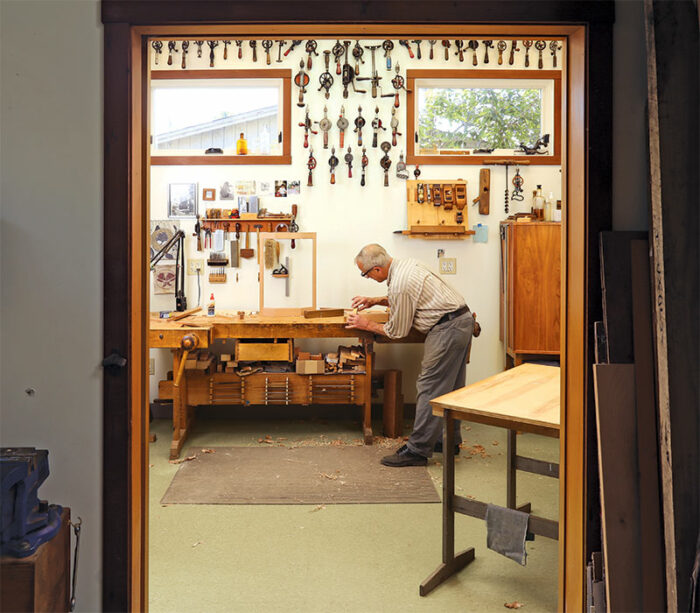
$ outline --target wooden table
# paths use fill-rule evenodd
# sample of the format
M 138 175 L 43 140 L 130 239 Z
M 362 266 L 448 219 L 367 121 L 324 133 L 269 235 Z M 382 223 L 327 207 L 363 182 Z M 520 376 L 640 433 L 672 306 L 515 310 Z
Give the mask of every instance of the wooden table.
M 339 385 L 333 378 L 353 376 L 354 395 L 352 404 L 361 405 L 363 412 L 363 436 L 366 444 L 372 443 L 371 409 L 371 380 L 374 364 L 373 343 L 397 342 L 406 343 L 424 342 L 424 336 L 414 330 L 406 337 L 397 341 L 356 329 L 347 329 L 344 316 L 308 319 L 301 316 L 263 316 L 246 314 L 241 320 L 236 313 L 223 311 L 213 317 L 197 314 L 178 321 L 160 319 L 157 314 L 152 314 L 150 321 L 149 348 L 170 348 L 173 353 L 173 373 L 176 378 L 185 352 L 187 337 L 196 344 L 196 350 L 205 349 L 218 339 L 357 338 L 363 346 L 366 357 L 365 371 L 343 375 L 298 375 L 294 373 L 270 375 L 271 379 L 296 379 L 302 377 L 307 381 L 313 381 L 312 377 L 323 377 L 323 382 L 330 386 Z M 183 375 L 178 386 L 173 387 L 173 437 L 170 450 L 170 459 L 177 459 L 194 422 L 193 402 L 189 402 L 188 377 Z M 240 378 L 234 374 L 218 373 L 207 377 L 207 391 L 215 377 L 222 384 L 240 382 Z M 375 321 L 386 322 L 388 317 L 386 312 L 370 311 L 365 314 Z M 236 404 L 240 399 L 240 389 L 238 394 L 233 393 L 227 398 L 221 397 L 221 403 Z M 296 396 L 293 400 L 303 404 L 304 400 Z M 255 381 L 256 375 L 250 375 L 249 381 Z
M 448 578 L 462 569 L 475 558 L 474 547 L 454 555 L 454 512 L 485 519 L 487 503 L 455 495 L 454 474 L 454 440 L 453 421 L 457 419 L 506 428 L 508 432 L 507 453 L 507 508 L 516 508 L 516 474 L 517 470 L 558 478 L 559 464 L 516 455 L 516 431 L 533 433 L 558 438 L 560 423 L 560 367 L 526 363 L 432 400 L 433 414 L 444 417 L 443 451 L 443 548 L 442 563 L 420 586 L 420 595 L 425 596 Z M 558 539 L 558 521 L 531 515 L 528 522 L 528 532 L 554 539 Z M 517 507 L 524 512 L 530 513 L 530 502 Z

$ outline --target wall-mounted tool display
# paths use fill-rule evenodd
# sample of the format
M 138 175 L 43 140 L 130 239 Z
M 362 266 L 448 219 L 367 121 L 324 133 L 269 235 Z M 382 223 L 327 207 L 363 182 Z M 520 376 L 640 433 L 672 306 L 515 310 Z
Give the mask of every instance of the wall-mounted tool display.
M 361 163 L 362 172 L 361 179 L 361 186 L 365 187 L 365 170 L 368 164 L 368 158 L 366 154 L 366 150 L 363 146 L 362 152 Z
M 313 184 L 312 171 L 316 168 L 317 162 L 313 154 L 312 148 L 309 152 L 309 156 L 307 161 L 308 175 L 307 186 L 311 187 Z
M 295 75 L 294 79 L 294 83 L 300 88 L 297 106 L 302 107 L 305 105 L 304 100 L 304 95 L 306 92 L 306 87 L 309 83 L 310 79 L 309 75 L 304 71 L 304 61 L 303 58 L 300 62 L 300 68 L 299 72 Z
M 371 126 L 373 130 L 373 134 L 372 147 L 375 148 L 378 146 L 378 134 L 380 129 L 386 131 L 386 129 L 383 125 L 381 120 L 379 117 L 379 109 L 378 105 L 375 109 L 375 116 L 371 122 Z
M 355 118 L 354 123 L 355 126 L 354 133 L 357 133 L 358 137 L 358 146 L 362 146 L 362 129 L 365 124 L 365 119 L 361 116 L 362 107 L 358 105 L 358 117 Z
M 525 67 L 529 67 L 530 63 L 529 57 L 529 53 L 530 47 L 532 47 L 534 41 L 532 40 L 523 40 L 523 45 L 525 48 Z
M 415 57 L 413 52 L 408 41 L 409 40 L 399 40 L 399 44 L 407 49 L 410 58 L 412 59 Z
M 319 128 L 323 133 L 323 148 L 326 149 L 328 148 L 328 133 L 332 126 L 331 122 L 327 116 L 327 108 L 328 107 L 324 106 L 324 115 L 322 119 L 318 122 Z
M 436 44 L 437 40 L 428 40 L 428 42 L 430 46 L 429 55 L 429 59 L 432 60 L 434 59 L 434 45 Z
M 342 149 L 344 146 L 344 140 L 345 132 L 349 124 L 348 120 L 345 116 L 344 106 L 341 106 L 340 115 L 338 120 L 336 124 L 338 128 L 339 132 L 339 144 Z
M 330 183 L 335 185 L 335 169 L 339 162 L 338 158 L 335 155 L 335 147 L 332 147 L 331 155 L 328 161 L 330 168 Z
M 484 49 L 484 56 L 483 63 L 488 65 L 489 61 L 489 49 L 493 49 L 493 40 L 485 40 L 483 41 Z
M 513 65 L 514 63 L 515 53 L 520 51 L 520 49 L 517 45 L 517 39 L 512 39 L 511 44 L 509 56 L 509 65 Z
M 301 39 L 297 39 L 299 40 L 292 40 L 288 49 L 284 52 L 284 56 L 286 57 L 298 46 L 303 42 Z
M 480 169 L 479 180 L 479 195 L 473 199 L 473 204 L 478 204 L 479 213 L 483 215 L 488 215 L 490 212 L 490 169 Z M 506 185 L 506 191 L 508 189 Z
M 307 40 L 305 47 L 305 51 L 307 54 L 307 70 L 312 70 L 312 55 L 318 56 L 318 52 L 316 51 L 317 47 L 317 40 Z
M 257 41 L 253 40 L 249 41 L 249 43 L 250 48 L 251 46 L 252 52 L 252 56 L 253 62 L 257 62 Z
M 355 61 L 355 75 L 359 77 L 360 65 L 365 63 L 363 58 L 364 50 L 358 38 L 353 47 L 352 54 Z
M 287 44 L 285 40 L 279 40 L 278 43 L 278 56 L 276 62 L 281 64 L 282 60 L 282 48 Z
M 163 42 L 159 40 L 152 40 L 151 44 L 155 54 L 154 61 L 157 66 L 159 62 L 159 56 L 162 55 Z
M 408 179 L 408 174 L 406 164 L 405 164 L 403 152 L 399 156 L 399 160 L 396 166 L 396 174 L 397 178 L 402 179 Z
M 529 165 L 531 163 L 529 161 L 525 160 L 516 164 L 508 160 L 490 160 L 484 163 L 488 165 L 500 165 L 505 166 L 505 180 L 504 203 L 504 211 L 507 215 L 509 212 L 509 166 Z
M 372 98 L 377 98 L 377 90 L 379 86 L 379 81 L 383 78 L 379 76 L 379 75 L 376 69 L 375 60 L 375 51 L 381 47 L 378 45 L 371 45 L 364 48 L 370 50 L 371 55 L 372 71 L 370 77 L 357 77 L 357 80 L 360 81 L 371 80 L 371 92 Z
M 449 49 L 451 45 L 450 41 L 445 39 L 444 39 L 440 41 L 442 42 L 441 43 L 444 48 L 444 55 L 445 61 L 449 61 Z
M 536 41 L 534 46 L 538 50 L 539 54 L 538 59 L 538 69 L 543 69 L 543 57 L 542 53 L 546 46 L 546 41 L 542 40 Z
M 523 186 L 524 182 L 523 178 L 520 174 L 519 167 L 516 167 L 516 173 L 512 180 L 512 183 L 514 187 L 511 197 L 511 201 L 524 201 L 523 190 Z
M 329 100 L 330 94 L 330 89 L 334 81 L 333 77 L 329 70 L 330 64 L 330 51 L 327 50 L 322 53 L 324 53 L 325 71 L 319 75 L 319 80 L 320 86 L 317 91 L 325 90 L 325 98 Z
M 472 53 L 472 65 L 477 67 L 478 63 L 477 54 L 477 49 L 479 46 L 479 41 L 474 39 L 468 41 L 468 46 Z
M 455 48 L 456 46 L 455 56 L 458 56 L 460 62 L 463 62 L 464 58 L 463 49 L 464 45 L 464 41 L 457 39 L 459 40 L 455 40 Z
M 215 64 L 215 57 L 214 50 L 218 45 L 218 41 L 214 40 L 207 40 L 207 44 L 210 50 L 209 57 L 209 66 L 213 68 Z M 252 44 L 255 41 L 251 41 Z
M 189 45 L 189 41 L 182 41 L 181 46 L 182 58 L 181 63 L 181 67 L 182 69 L 186 69 L 186 56 L 188 52 Z
M 463 239 L 475 233 L 469 229 L 466 205 L 467 181 L 457 180 L 433 182 L 427 185 L 416 180 L 407 180 L 406 185 L 408 230 L 396 232 L 412 237 L 432 239 Z M 434 206 L 426 206 L 430 192 Z M 460 219 L 455 212 L 454 207 L 461 213 Z M 438 204 L 434 202 L 436 195 Z
M 270 65 L 271 63 L 270 50 L 272 47 L 274 43 L 274 41 L 269 39 L 266 39 L 262 40 L 261 45 L 265 51 L 266 57 L 266 65 Z
M 341 59 L 344 53 L 344 46 L 338 39 L 333 47 L 332 47 L 331 51 L 335 59 L 336 63 L 336 74 L 339 75 L 341 74 Z
M 507 45 L 506 41 L 502 40 L 501 40 L 497 42 L 498 58 L 498 65 L 502 65 L 503 63 L 503 52 L 507 49 Z
M 557 69 L 557 52 L 561 50 L 562 48 L 561 44 L 555 40 L 550 42 L 549 46 L 550 50 L 550 54 L 552 55 L 552 67 Z
M 391 52 L 394 48 L 394 44 L 392 40 L 387 39 L 383 41 L 382 46 L 383 51 L 384 49 L 384 56 L 386 60 L 386 69 L 391 70 L 392 63 L 391 62 Z
M 391 164 L 391 160 L 389 157 L 388 153 L 391 148 L 391 143 L 385 141 L 381 143 L 380 147 L 384 154 L 380 161 L 380 165 L 384 172 L 384 186 L 388 188 L 389 184 L 388 174 Z
M 316 134 L 319 132 L 313 130 L 312 125 L 312 121 L 310 118 L 308 105 L 306 108 L 305 118 L 304 122 L 299 123 L 299 126 L 304 128 L 304 148 L 309 148 L 309 133 Z
M 344 160 L 348 166 L 348 178 L 352 178 L 352 166 L 353 156 L 351 151 L 351 147 L 347 147 L 347 152 L 344 157 Z

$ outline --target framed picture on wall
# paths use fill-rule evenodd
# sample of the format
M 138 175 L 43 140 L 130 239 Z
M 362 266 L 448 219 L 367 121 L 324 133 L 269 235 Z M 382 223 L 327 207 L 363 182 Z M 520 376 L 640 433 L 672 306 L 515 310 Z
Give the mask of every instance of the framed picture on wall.
M 202 193 L 202 199 L 206 201 L 212 201 L 216 200 L 216 189 L 214 188 L 203 188 Z
M 197 214 L 197 183 L 169 183 L 168 212 L 168 218 L 195 218 Z

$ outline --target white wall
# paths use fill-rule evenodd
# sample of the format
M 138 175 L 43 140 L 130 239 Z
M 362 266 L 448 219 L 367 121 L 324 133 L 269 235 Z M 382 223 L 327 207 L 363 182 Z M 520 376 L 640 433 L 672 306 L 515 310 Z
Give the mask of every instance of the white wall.
M 151 173 L 151 219 L 167 219 L 168 183 L 198 182 L 200 198 L 203 187 L 220 187 L 224 181 L 255 179 L 274 183 L 274 179 L 299 180 L 302 194 L 285 198 L 263 197 L 260 204 L 271 212 L 289 212 L 292 203 L 298 204 L 300 230 L 318 233 L 318 305 L 348 308 L 353 295 L 386 295 L 386 285 L 362 278 L 352 260 L 362 246 L 373 241 L 382 244 L 394 258 L 415 257 L 437 270 L 437 249 L 445 249 L 445 256 L 457 258 L 457 273 L 443 278 L 461 292 L 483 327 L 482 335 L 474 341 L 466 379 L 471 383 L 501 371 L 504 366 L 504 348 L 499 339 L 499 221 L 504 219 L 505 168 L 491 167 L 491 214 L 486 216 L 479 215 L 476 205 L 465 208 L 470 227 L 481 222 L 489 227 L 489 243 L 473 243 L 473 239 L 437 241 L 411 238 L 393 233 L 407 228 L 406 183 L 394 175 L 399 153 L 405 152 L 406 115 L 405 94 L 400 95 L 399 131 L 404 133 L 392 149 L 389 187 L 383 187 L 382 150 L 373 148 L 371 123 L 376 105 L 387 132 L 381 132 L 378 141 L 391 140 L 389 125 L 394 97 L 372 99 L 370 95 L 350 93 L 347 99 L 342 98 L 342 86 L 331 57 L 331 70 L 335 79 L 329 101 L 318 90 L 318 77 L 324 69 L 322 51 L 333 47 L 334 40 L 319 41 L 319 58 L 314 57 L 306 101 L 312 121 L 322 119 L 324 104 L 333 123 L 327 151 L 323 149 L 322 131 L 309 137 L 318 164 L 313 173 L 313 187 L 307 187 L 307 161 L 309 150 L 303 147 L 303 122 L 306 109 L 292 105 L 292 165 L 219 166 L 153 166 Z M 218 310 L 258 310 L 257 259 L 242 261 L 240 270 L 230 269 L 226 285 L 202 283 L 202 306 L 213 290 Z M 379 367 L 398 367 L 404 371 L 404 393 L 409 403 L 415 399 L 415 383 L 423 350 L 420 345 L 378 346 L 377 351 Z M 519 167 L 524 180 L 525 201 L 511 204 L 510 213 L 530 210 L 531 193 L 539 183 L 558 200 L 562 196 L 560 167 L 536 165 L 536 158 L 527 158 L 531 165 Z M 479 165 L 421 166 L 421 181 L 467 179 L 467 203 L 478 195 Z M 461 64 L 452 49 L 449 63 L 444 60 L 443 49 L 435 46 L 436 58 L 429 61 L 425 43 L 423 60 L 410 59 L 407 51 L 396 42 L 391 61 L 400 63 L 402 75 L 408 68 L 472 68 L 470 51 Z M 238 60 L 230 48 L 227 62 L 222 59 L 222 50 L 217 47 L 215 68 L 266 68 L 263 52 L 253 64 L 251 51 L 245 42 L 243 60 Z M 360 149 L 352 129 L 359 104 L 367 123 L 362 133 L 369 160 L 366 187 L 360 186 Z M 151 397 L 157 396 L 157 382 L 173 364 L 169 350 L 152 350 L 157 360 L 156 374 L 151 377 Z M 286 68 L 297 74 L 300 57 L 306 57 L 302 44 L 278 65 L 276 47 L 270 68 Z M 483 65 L 483 48 L 478 49 L 478 68 L 524 68 L 524 54 L 516 55 L 517 64 L 497 66 L 497 53 L 491 50 L 489 65 Z M 205 258 L 208 252 L 196 252 L 196 240 L 192 235 L 194 220 L 180 221 L 187 236 L 187 257 Z M 345 149 L 340 152 L 336 122 L 342 104 L 351 126 L 345 136 Z M 387 71 L 381 48 L 377 54 L 377 66 L 385 84 L 384 93 L 394 92 L 389 82 L 395 73 Z M 173 296 L 151 295 L 151 311 L 174 309 Z M 189 276 L 185 287 L 189 305 L 196 305 L 197 293 L 196 277 Z M 336 184 L 331 186 L 328 161 L 333 145 L 340 163 L 336 171 Z M 199 60 L 192 51 L 187 56 L 188 68 L 209 68 L 208 52 Z M 199 202 L 201 215 L 207 207 L 232 208 L 232 201 Z M 343 155 L 349 145 L 353 153 L 353 179 L 349 178 Z M 532 49 L 529 73 L 537 77 L 537 52 Z M 367 76 L 372 70 L 368 51 L 360 75 Z M 338 340 L 312 345 L 327 350 L 337 346 Z M 153 69 L 167 69 L 165 51 L 157 66 L 152 62 Z M 175 56 L 170 70 L 180 71 L 179 55 Z M 552 67 L 548 50 L 544 58 L 545 68 Z M 381 45 L 382 40 L 362 42 Z M 293 86 L 294 103 L 299 91 Z
M 42 499 L 71 507 L 73 516 L 83 517 L 77 606 L 79 611 L 98 611 L 101 601 L 102 479 L 102 374 L 100 369 L 102 329 L 102 35 L 97 1 L 4 1 L 0 2 L 2 69 L 1 128 L 2 210 L 1 247 L 2 268 L 1 331 L 2 337 L 1 420 L 0 445 L 5 446 L 32 446 L 49 449 L 50 476 L 40 490 Z M 24 390 L 31 387 L 37 391 L 31 398 Z

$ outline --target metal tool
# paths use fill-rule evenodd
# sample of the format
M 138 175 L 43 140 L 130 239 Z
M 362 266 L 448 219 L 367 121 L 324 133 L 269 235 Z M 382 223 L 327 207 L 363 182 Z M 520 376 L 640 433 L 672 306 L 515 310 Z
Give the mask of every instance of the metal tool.
M 396 174 L 397 178 L 402 179 L 408 179 L 407 167 L 404 161 L 403 151 L 399 157 L 399 161 L 397 162 L 396 169 Z
M 348 86 L 351 85 L 355 93 L 366 93 L 366 90 L 360 90 L 356 89 L 354 81 L 356 74 L 354 68 L 348 63 L 348 52 L 351 41 L 344 41 L 345 52 L 344 50 L 345 57 L 342 69 L 343 98 L 348 98 Z
M 493 40 L 482 40 L 485 50 L 483 62 L 484 64 L 488 64 L 489 63 L 489 59 L 488 50 L 493 48 Z
M 304 99 L 304 95 L 306 92 L 306 86 L 310 83 L 310 78 L 308 74 L 304 71 L 304 66 L 305 64 L 303 58 L 300 61 L 300 71 L 295 75 L 294 79 L 294 83 L 300 88 L 299 92 L 299 96 L 297 106 L 301 107 L 305 106 Z
M 473 67 L 478 65 L 478 63 L 477 55 L 476 51 L 479 45 L 479 44 L 478 40 L 472 39 L 473 40 L 469 40 L 468 45 L 469 49 L 471 49 L 473 53 L 472 62 Z
M 277 63 L 281 63 L 283 61 L 282 58 L 282 47 L 286 45 L 287 44 L 285 40 L 279 40 L 278 43 L 278 57 L 276 61 Z
M 159 61 L 159 55 L 161 55 L 162 54 L 163 42 L 159 40 L 153 40 L 151 43 L 152 48 L 153 48 L 155 53 L 154 58 L 155 64 L 158 65 Z
M 558 41 L 555 40 L 550 42 L 549 46 L 550 50 L 550 54 L 552 55 L 552 64 L 553 68 L 557 68 L 557 51 L 561 50 L 562 48 Z
M 524 201 L 523 192 L 523 187 L 524 181 L 519 171 L 519 167 L 516 167 L 516 173 L 512 180 L 512 183 L 514 187 L 511 197 L 511 201 Z
M 243 40 L 235 40 L 234 43 L 236 44 L 237 48 L 237 56 L 240 61 L 242 58 L 242 46 Z
M 363 146 L 362 152 L 361 163 L 362 172 L 360 185 L 364 187 L 365 185 L 365 170 L 368 164 L 368 158 L 366 155 L 366 150 Z
M 461 40 L 455 40 L 455 46 L 456 48 L 455 55 L 459 57 L 459 61 L 462 62 L 464 61 L 463 52 L 464 42 Z
M 209 65 L 210 67 L 214 67 L 215 59 L 214 49 L 219 45 L 218 41 L 214 40 L 208 40 L 207 43 L 210 49 L 209 58 L 210 63 Z
M 189 45 L 190 45 L 189 41 L 182 41 L 181 46 L 182 56 L 181 67 L 182 69 L 186 69 L 186 56 L 188 52 Z
M 313 155 L 313 151 L 314 150 L 310 149 L 309 156 L 307 163 L 308 173 L 307 186 L 313 186 L 312 171 L 316 168 L 317 162 Z
M 253 54 L 253 62 L 257 62 L 257 43 L 255 40 L 251 40 L 250 42 L 249 40 L 249 46 L 251 47 Z
M 529 50 L 530 48 L 533 44 L 533 40 L 523 40 L 523 45 L 525 48 L 525 67 L 529 67 L 530 63 L 529 58 Z
M 451 44 L 449 40 L 442 39 L 441 43 L 444 48 L 445 61 L 449 61 L 449 49 L 451 45 Z
M 375 109 L 375 116 L 371 122 L 371 126 L 373 130 L 373 134 L 372 147 L 375 148 L 377 147 L 378 135 L 379 130 L 383 130 L 386 131 L 386 128 L 382 124 L 382 122 L 378 115 L 379 111 L 378 105 Z
M 412 59 L 415 57 L 413 52 L 410 47 L 409 41 L 405 39 L 401 40 L 399 40 L 399 44 L 407 49 L 410 58 Z
M 505 185 L 504 204 L 504 208 L 505 214 L 509 214 L 509 189 L 508 184 L 509 164 L 505 164 Z
M 503 52 L 507 49 L 507 45 L 506 41 L 502 40 L 501 40 L 497 42 L 498 58 L 498 64 L 501 65 L 503 64 Z
M 537 40 L 534 45 L 536 49 L 537 49 L 539 53 L 538 60 L 538 69 L 543 69 L 543 58 L 542 53 L 546 46 L 546 41 L 542 40 Z
M 330 89 L 334 81 L 334 79 L 332 75 L 329 71 L 330 51 L 324 51 L 325 71 L 319 76 L 319 80 L 320 86 L 317 90 L 325 89 L 325 98 L 329 99 L 330 93 L 329 95 Z
M 428 186 L 428 193 L 432 195 L 432 199 L 433 205 L 437 207 L 441 206 L 442 202 L 441 193 L 441 184 L 433 184 Z M 428 199 L 430 200 L 430 195 Z
M 266 64 L 269 65 L 271 64 L 270 51 L 274 43 L 274 41 L 269 39 L 266 39 L 262 40 L 261 45 L 265 51 L 266 55 Z
M 397 145 L 397 135 L 403 135 L 398 130 L 399 121 L 396 115 L 396 108 L 392 108 L 392 117 L 390 121 L 390 125 L 392 133 L 392 145 L 395 146 Z
M 197 214 L 196 219 L 196 223 L 195 223 L 193 236 L 196 237 L 197 241 L 196 245 L 197 251 L 202 251 L 201 232 L 200 216 L 201 215 Z
M 344 161 L 347 163 L 348 167 L 348 178 L 352 178 L 352 168 L 353 156 L 351 151 L 351 147 L 347 147 L 347 152 L 344 157 Z
M 361 116 L 362 107 L 358 105 L 358 117 L 354 121 L 355 128 L 354 131 L 358 136 L 358 146 L 362 146 L 362 129 L 365 124 L 365 119 Z
M 172 65 L 172 56 L 173 52 L 177 53 L 178 51 L 177 46 L 177 42 L 175 41 L 168 41 L 168 54 L 167 65 Z
M 292 40 L 292 41 L 288 49 L 282 54 L 286 57 L 298 46 L 303 42 L 301 39 L 297 39 L 299 40 Z
M 434 45 L 436 44 L 437 40 L 428 40 L 428 42 L 430 46 L 429 55 L 429 59 L 432 60 L 434 59 Z
M 246 233 L 245 248 L 240 249 L 240 257 L 247 259 L 254 257 L 255 253 L 254 249 L 250 249 L 250 233 L 249 228 L 246 228 Z
M 372 98 L 377 98 L 377 89 L 379 86 L 379 81 L 383 78 L 379 76 L 379 75 L 376 69 L 375 60 L 375 51 L 381 46 L 377 45 L 371 46 L 365 46 L 365 50 L 366 49 L 370 50 L 371 54 L 372 62 L 372 70 L 371 77 L 357 77 L 358 81 L 371 80 L 371 92 Z
M 389 97 L 394 96 L 394 107 L 398 108 L 400 103 L 399 98 L 399 93 L 402 88 L 408 93 L 410 91 L 405 88 L 405 82 L 403 77 L 399 73 L 400 67 L 398 63 L 395 65 L 396 75 L 391 81 L 391 83 L 395 90 L 395 94 L 382 94 L 381 98 L 382 97 Z
M 318 52 L 316 51 L 317 47 L 317 40 L 307 40 L 305 47 L 305 51 L 308 55 L 307 60 L 307 70 L 311 70 L 312 66 L 312 54 L 318 56 Z
M 386 59 L 386 69 L 391 71 L 391 52 L 394 47 L 394 42 L 388 39 L 382 43 L 382 48 L 384 51 L 384 56 Z
M 309 109 L 307 105 L 304 122 L 298 124 L 300 127 L 304 127 L 304 148 L 309 148 L 309 143 L 308 139 L 309 133 L 316 134 L 319 132 L 312 130 L 312 121 L 309 116 Z
M 425 186 L 422 182 L 417 184 L 416 195 L 416 199 L 417 203 L 422 204 L 425 202 Z
M 223 59 L 226 60 L 228 59 L 228 47 L 231 43 L 231 40 L 224 40 L 222 41 L 221 41 L 224 46 Z
M 356 40 L 352 52 L 353 57 L 355 60 L 355 75 L 359 77 L 360 63 L 364 64 L 365 63 L 363 58 L 364 50 L 360 44 L 360 40 Z
M 419 180 L 418 179 L 421 174 L 421 171 L 418 163 L 416 166 L 413 172 L 415 180 Z
M 196 40 L 195 42 L 194 40 L 196 47 L 197 45 L 197 58 L 201 58 L 202 56 L 202 45 L 203 47 L 205 41 L 203 40 Z
M 336 74 L 339 75 L 341 74 L 341 59 L 344 53 L 344 46 L 338 39 L 335 44 L 330 51 L 332 52 L 336 62 Z
M 327 108 L 328 107 L 324 106 L 324 116 L 320 121 L 316 122 L 323 133 L 323 148 L 326 149 L 328 148 L 328 133 L 332 126 L 331 122 L 327 116 Z
M 420 39 L 416 39 L 411 41 L 412 42 L 416 45 L 416 58 L 420 60 L 421 59 L 422 59 L 421 49 L 420 44 L 421 46 L 422 40 Z
M 389 186 L 388 172 L 391 165 L 391 161 L 388 155 L 389 150 L 391 149 L 391 144 L 387 141 L 383 141 L 380 146 L 385 155 L 380 159 L 380 165 L 384 171 L 384 186 L 387 187 Z
M 541 155 L 548 154 L 548 149 L 550 138 L 550 134 L 544 134 L 539 138 L 533 146 L 529 146 L 522 142 L 519 143 L 519 148 L 515 151 L 519 151 L 527 155 Z
M 349 123 L 348 119 L 345 116 L 344 106 L 341 106 L 340 115 L 338 120 L 336 124 L 338 128 L 339 132 L 339 139 L 340 147 L 343 148 L 344 146 L 344 140 L 345 132 L 348 127 Z
M 328 161 L 330 168 L 330 183 L 335 185 L 335 169 L 340 161 L 338 159 L 335 155 L 335 147 L 332 148 L 331 156 Z
M 517 45 L 517 40 L 514 38 L 511 42 L 510 52 L 509 57 L 509 65 L 513 65 L 514 63 L 514 55 L 515 53 L 520 51 L 520 49 Z

